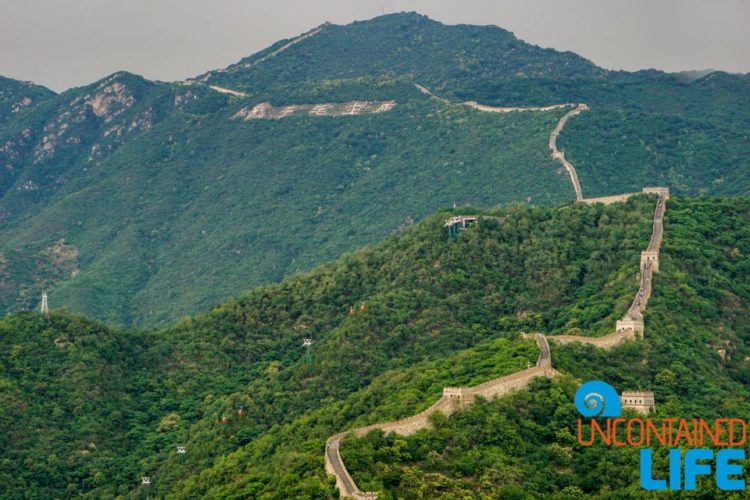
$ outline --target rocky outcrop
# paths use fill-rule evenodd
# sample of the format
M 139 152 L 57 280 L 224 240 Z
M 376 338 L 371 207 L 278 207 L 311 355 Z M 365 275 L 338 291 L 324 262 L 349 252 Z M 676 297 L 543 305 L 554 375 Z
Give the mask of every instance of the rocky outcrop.
M 355 101 L 340 103 L 302 104 L 276 107 L 266 102 L 250 107 L 243 108 L 233 115 L 233 118 L 240 118 L 245 120 L 264 119 L 280 119 L 285 117 L 298 115 L 321 116 L 348 116 L 381 113 L 391 110 L 396 105 L 395 101 Z

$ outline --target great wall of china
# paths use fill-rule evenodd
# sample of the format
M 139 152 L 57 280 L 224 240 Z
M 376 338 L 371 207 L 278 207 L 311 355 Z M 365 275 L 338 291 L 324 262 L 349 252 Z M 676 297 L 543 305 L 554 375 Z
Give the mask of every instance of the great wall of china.
M 608 350 L 627 340 L 636 340 L 644 336 L 643 314 L 651 294 L 653 273 L 659 271 L 659 253 L 663 235 L 663 219 L 669 194 L 668 187 L 645 187 L 642 192 L 658 194 L 658 198 L 654 213 L 652 233 L 647 248 L 641 253 L 639 288 L 624 317 L 616 322 L 615 332 L 601 337 L 561 335 L 547 337 L 541 333 L 523 334 L 524 338 L 534 337 L 540 350 L 536 366 L 471 387 L 445 387 L 441 398 L 425 410 L 413 416 L 399 420 L 371 425 L 335 434 L 327 440 L 325 452 L 325 471 L 334 477 L 341 496 L 359 499 L 377 499 L 377 492 L 362 492 L 349 473 L 340 455 L 340 443 L 347 434 L 362 436 L 375 429 L 402 435 L 409 435 L 431 427 L 429 416 L 438 411 L 448 416 L 457 410 L 473 403 L 476 396 L 493 399 L 527 387 L 533 379 L 540 376 L 550 378 L 559 374 L 553 367 L 548 339 L 560 344 L 578 342 Z M 637 192 L 605 197 L 585 199 L 574 167 L 556 147 L 556 140 L 568 119 L 588 109 L 585 104 L 563 104 L 544 107 L 523 108 L 491 107 L 468 102 L 464 104 L 481 111 L 498 112 L 525 111 L 544 111 L 571 106 L 576 106 L 561 118 L 550 135 L 549 144 L 552 158 L 562 163 L 570 176 L 576 195 L 576 201 L 586 203 L 611 203 L 625 201 Z M 653 405 L 653 395 L 649 392 L 622 392 L 626 403 L 632 399 L 632 407 L 638 411 L 648 411 Z M 417 85 L 420 91 L 444 103 L 449 103 L 445 99 L 435 96 L 427 88 Z M 466 223 L 461 220 L 465 230 Z
M 495 379 L 473 387 L 445 387 L 441 398 L 428 408 L 413 416 L 390 422 L 375 424 L 336 434 L 327 440 L 325 455 L 325 470 L 335 477 L 337 487 L 342 497 L 351 497 L 357 499 L 372 499 L 377 497 L 376 492 L 364 492 L 360 490 L 346 468 L 340 454 L 340 441 L 350 433 L 360 437 L 373 430 L 378 429 L 384 432 L 393 432 L 400 435 L 410 435 L 422 429 L 431 428 L 429 416 L 439 411 L 448 416 L 457 410 L 473 403 L 476 395 L 489 399 L 503 396 L 517 390 L 526 388 L 533 379 L 542 376 L 553 378 L 557 373 L 552 366 L 550 349 L 544 334 L 528 334 L 524 338 L 534 337 L 540 350 L 536 366 Z
M 578 342 L 608 350 L 628 340 L 636 340 L 643 337 L 644 331 L 643 313 L 651 294 L 653 273 L 659 271 L 659 251 L 663 236 L 663 218 L 669 196 L 668 187 L 645 187 L 642 192 L 658 194 L 658 199 L 654 214 L 652 234 L 648 246 L 641 254 L 639 289 L 627 312 L 615 325 L 615 332 L 599 337 L 560 335 L 547 337 L 541 333 L 523 334 L 524 338 L 535 338 L 540 351 L 536 366 L 470 387 L 445 387 L 441 398 L 432 405 L 418 414 L 399 420 L 371 425 L 335 434 L 327 440 L 324 458 L 326 472 L 334 477 L 341 496 L 359 499 L 376 499 L 378 493 L 361 491 L 349 473 L 340 455 L 340 443 L 346 435 L 362 436 L 375 429 L 408 436 L 422 429 L 431 428 L 430 415 L 438 411 L 448 416 L 457 410 L 473 403 L 476 396 L 490 399 L 503 396 L 527 387 L 532 380 L 538 377 L 552 378 L 559 374 L 553 367 L 548 339 L 560 344 Z M 276 107 L 266 102 L 242 109 L 232 117 L 245 120 L 262 119 L 278 119 L 293 115 L 326 116 L 341 116 L 387 112 L 395 106 L 395 101 L 354 101 L 346 103 L 305 104 Z M 560 118 L 550 135 L 548 143 L 552 159 L 561 163 L 569 176 L 578 202 L 590 204 L 623 202 L 637 193 L 629 193 L 593 198 L 584 198 L 576 170 L 557 147 L 557 138 L 570 118 L 590 108 L 584 103 L 565 103 L 539 107 L 499 107 L 483 105 L 473 101 L 468 101 L 459 104 L 484 112 L 502 113 L 531 111 L 542 112 L 574 107 Z M 649 392 L 623 392 L 624 406 L 628 405 L 637 411 L 648 412 L 653 406 L 653 394 Z M 324 25 L 292 40 L 275 51 L 245 66 L 250 67 L 276 55 L 302 40 L 314 35 L 323 29 Z M 478 216 L 459 216 L 445 222 L 448 229 L 466 230 L 472 222 L 476 222 Z M 419 91 L 444 104 L 456 104 L 434 94 L 426 87 L 414 84 Z M 213 91 L 246 98 L 242 92 L 211 85 Z M 199 83 L 193 79 L 183 82 L 188 85 Z M 208 74 L 201 81 L 207 81 Z

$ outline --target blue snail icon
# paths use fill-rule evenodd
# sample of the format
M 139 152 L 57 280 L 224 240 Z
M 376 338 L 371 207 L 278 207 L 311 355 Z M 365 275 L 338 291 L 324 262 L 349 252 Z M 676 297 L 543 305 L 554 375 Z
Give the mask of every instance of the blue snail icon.
M 577 409 L 580 414 L 585 417 L 619 417 L 622 413 L 620 398 L 615 389 L 607 383 L 599 380 L 592 380 L 581 385 L 577 390 L 575 394 L 574 402 Z

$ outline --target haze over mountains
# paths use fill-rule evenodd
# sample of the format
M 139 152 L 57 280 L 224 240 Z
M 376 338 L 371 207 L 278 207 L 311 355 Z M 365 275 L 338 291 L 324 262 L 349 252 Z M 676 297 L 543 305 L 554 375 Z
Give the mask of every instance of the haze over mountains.
M 152 82 L 122 71 L 92 84 L 57 94 L 36 85 L 0 79 L 0 311 L 34 308 L 43 289 L 49 291 L 51 304 L 123 324 L 159 325 L 206 308 L 255 285 L 273 281 L 371 243 L 451 204 L 489 206 L 510 202 L 552 204 L 574 199 L 567 174 L 549 157 L 548 134 L 564 111 L 536 113 L 484 113 L 459 104 L 468 100 L 490 105 L 542 105 L 584 101 L 591 109 L 569 122 L 557 143 L 576 166 L 587 197 L 638 190 L 645 184 L 665 184 L 678 194 L 739 195 L 750 193 L 749 76 L 715 72 L 695 79 L 653 71 L 632 73 L 605 71 L 577 55 L 531 46 L 498 27 L 446 26 L 413 13 L 389 15 L 344 26 L 324 25 L 299 38 L 280 42 L 225 69 L 208 72 L 188 82 Z M 266 109 L 290 110 L 279 119 L 262 118 Z M 425 86 L 447 103 L 420 92 L 414 84 Z

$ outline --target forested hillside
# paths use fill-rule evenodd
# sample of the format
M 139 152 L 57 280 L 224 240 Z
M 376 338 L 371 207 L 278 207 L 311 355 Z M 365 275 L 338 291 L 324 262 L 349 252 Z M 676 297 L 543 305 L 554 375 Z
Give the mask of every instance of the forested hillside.
M 538 357 L 534 342 L 520 339 L 519 331 L 595 335 L 608 333 L 636 290 L 639 253 L 648 240 L 654 198 L 643 195 L 622 204 L 545 208 L 511 207 L 491 213 L 504 221 L 489 219 L 451 239 L 441 224 L 447 213 L 436 215 L 375 247 L 348 254 L 332 264 L 275 285 L 264 286 L 205 314 L 160 331 L 117 329 L 54 310 L 48 319 L 31 312 L 0 319 L 0 335 L 3 339 L 0 426 L 10 431 L 0 437 L 0 496 L 12 497 L 20 491 L 32 496 L 141 496 L 140 475 L 150 475 L 152 496 L 319 497 L 336 491 L 322 468 L 325 438 L 340 430 L 409 415 L 430 405 L 447 385 L 471 385 L 524 368 Z M 571 403 L 576 381 L 602 377 L 620 390 L 647 388 L 656 392 L 658 415 L 712 418 L 744 415 L 748 410 L 750 262 L 750 200 L 670 199 L 660 266 L 646 316 L 647 338 L 605 352 L 592 347 L 556 346 L 553 365 L 566 375 L 496 402 L 481 403 L 436 422 L 436 429 L 407 437 L 384 437 L 378 433 L 344 441 L 341 452 L 359 484 L 389 497 L 477 494 L 523 498 L 553 494 L 638 496 L 637 464 L 631 449 L 580 448 L 574 441 L 576 412 Z M 313 338 L 310 364 L 301 339 Z M 188 448 L 183 464 L 175 452 L 178 445 Z
M 362 489 L 383 492 L 379 498 L 408 498 L 473 495 L 519 499 L 544 497 L 561 498 L 658 498 L 640 489 L 638 449 L 601 446 L 581 447 L 576 439 L 578 413 L 573 404 L 573 396 L 580 381 L 596 379 L 608 381 L 619 390 L 653 390 L 656 397 L 656 417 L 705 418 L 744 418 L 750 410 L 748 384 L 750 380 L 750 257 L 750 204 L 749 200 L 672 199 L 669 203 L 659 272 L 646 316 L 647 331 L 643 342 L 631 342 L 610 352 L 574 344 L 554 348 L 554 366 L 566 375 L 551 382 L 540 379 L 531 389 L 500 400 L 479 403 L 449 418 L 434 418 L 435 429 L 407 437 L 374 432 L 363 438 L 345 440 L 342 450 L 348 468 Z M 726 498 L 727 493 L 718 491 L 713 481 L 706 478 L 698 486 L 703 495 Z M 666 476 L 666 450 L 659 450 L 657 473 Z
M 323 442 L 336 430 L 409 414 L 429 405 L 444 385 L 475 383 L 523 368 L 538 356 L 533 342 L 520 339 L 519 331 L 598 334 L 608 332 L 614 319 L 622 315 L 638 285 L 635 278 L 640 250 L 648 240 L 653 197 L 636 196 L 625 204 L 536 208 L 519 205 L 491 213 L 505 220 L 486 219 L 457 238 L 449 238 L 441 221 L 448 213 L 435 215 L 377 246 L 348 254 L 334 263 L 275 285 L 264 286 L 209 312 L 160 331 L 117 329 L 54 310 L 48 319 L 35 313 L 11 314 L 0 321 L 0 337 L 8 348 L 0 351 L 2 400 L 0 425 L 9 431 L 0 439 L 0 497 L 23 491 L 32 496 L 87 495 L 98 498 L 118 494 L 140 496 L 140 475 L 151 475 L 153 495 L 200 496 L 318 496 L 335 490 L 323 471 Z M 313 338 L 311 364 L 307 364 L 302 338 Z M 175 453 L 177 445 L 188 447 L 183 465 Z
M 602 70 L 578 55 L 532 46 L 499 27 L 447 26 L 414 13 L 400 13 L 342 26 L 326 24 L 300 37 L 282 41 L 231 66 L 182 82 L 152 82 L 124 71 L 58 95 L 30 83 L 0 80 L 0 312 L 34 308 L 44 288 L 53 304 L 123 325 L 164 325 L 184 315 L 198 312 L 256 285 L 276 281 L 392 234 L 440 209 L 455 205 L 496 206 L 510 201 L 550 206 L 574 198 L 566 172 L 549 159 L 548 137 L 564 110 L 492 114 L 469 109 L 461 103 L 538 106 L 574 102 L 588 103 L 589 110 L 570 120 L 557 143 L 577 168 L 586 197 L 636 190 L 647 184 L 670 185 L 674 194 L 750 194 L 748 77 L 714 72 L 696 79 L 654 71 L 631 73 Z M 427 86 L 440 100 L 420 92 L 414 85 Z M 276 108 L 275 120 L 263 114 Z

